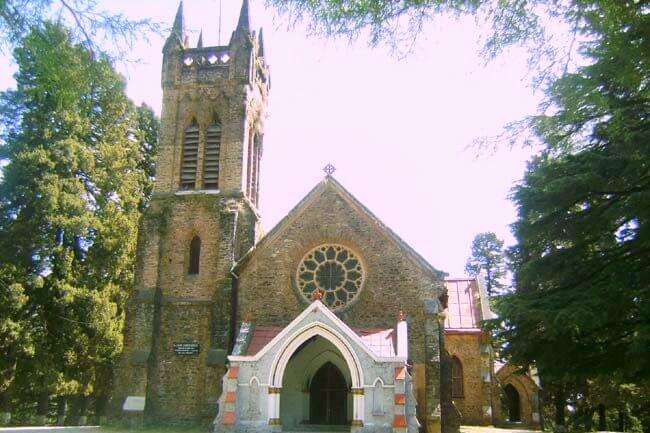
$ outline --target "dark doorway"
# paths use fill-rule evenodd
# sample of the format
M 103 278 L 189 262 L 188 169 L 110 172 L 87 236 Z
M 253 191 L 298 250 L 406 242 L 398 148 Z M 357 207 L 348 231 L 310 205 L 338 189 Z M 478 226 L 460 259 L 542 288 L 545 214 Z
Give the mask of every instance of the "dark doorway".
M 348 391 L 346 382 L 341 372 L 334 364 L 327 362 L 317 371 L 312 380 L 310 386 L 310 424 L 333 425 L 342 425 L 346 424 L 347 418 L 347 395 Z
M 518 392 L 513 385 L 509 384 L 504 387 L 504 391 L 508 416 L 508 421 L 513 422 L 517 422 L 521 421 L 520 404 L 520 397 Z

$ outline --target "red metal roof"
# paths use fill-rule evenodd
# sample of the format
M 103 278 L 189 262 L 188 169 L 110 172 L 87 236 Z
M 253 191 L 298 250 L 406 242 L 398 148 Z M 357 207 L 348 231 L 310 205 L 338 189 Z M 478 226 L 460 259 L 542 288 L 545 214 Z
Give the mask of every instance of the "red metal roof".
M 479 329 L 481 319 L 480 296 L 478 285 L 476 279 L 462 278 L 464 279 L 446 279 L 445 284 L 447 289 L 448 299 L 448 308 L 445 321 L 445 329 L 449 331 L 458 330 L 474 330 Z
M 353 329 L 361 338 L 368 348 L 378 357 L 392 357 L 396 355 L 395 347 L 396 337 L 396 333 L 394 329 Z
M 247 349 L 246 355 L 254 355 L 262 349 L 267 344 L 278 334 L 282 331 L 283 327 L 269 326 L 255 326 L 252 337 Z
M 368 328 L 364 329 L 360 328 L 356 328 L 352 330 L 358 334 L 364 343 L 376 356 L 383 357 L 390 357 L 395 356 L 395 345 L 396 333 L 394 329 Z M 256 326 L 254 328 L 251 340 L 246 351 L 246 355 L 251 356 L 256 354 L 284 329 L 282 327 L 270 326 Z

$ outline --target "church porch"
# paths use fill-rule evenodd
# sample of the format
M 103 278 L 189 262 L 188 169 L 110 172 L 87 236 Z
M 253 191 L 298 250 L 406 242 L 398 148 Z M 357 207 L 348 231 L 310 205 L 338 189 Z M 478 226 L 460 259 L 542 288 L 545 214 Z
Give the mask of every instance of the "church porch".
M 396 329 L 354 332 L 323 304 L 316 300 L 286 328 L 259 327 L 257 333 L 254 325 L 246 322 L 242 325 L 223 385 L 224 392 L 219 401 L 219 413 L 215 421 L 215 431 L 255 432 L 259 431 L 330 432 L 350 431 L 354 432 L 415 433 L 419 426 L 415 413 L 415 399 L 412 392 L 411 378 L 406 368 L 406 321 L 397 322 Z

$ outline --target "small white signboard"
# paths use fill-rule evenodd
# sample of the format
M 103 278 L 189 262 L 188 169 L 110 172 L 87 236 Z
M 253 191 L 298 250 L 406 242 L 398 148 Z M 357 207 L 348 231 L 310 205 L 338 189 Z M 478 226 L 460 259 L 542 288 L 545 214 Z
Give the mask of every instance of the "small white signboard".
M 128 412 L 143 412 L 145 405 L 146 397 L 136 396 L 128 396 L 125 400 L 122 409 Z

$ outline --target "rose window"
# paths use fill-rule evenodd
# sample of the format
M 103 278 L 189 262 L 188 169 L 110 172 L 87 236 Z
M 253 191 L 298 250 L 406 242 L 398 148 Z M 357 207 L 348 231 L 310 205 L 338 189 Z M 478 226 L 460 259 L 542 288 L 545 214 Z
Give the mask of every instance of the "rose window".
M 357 296 L 361 289 L 364 278 L 364 270 L 361 262 L 355 254 L 344 246 L 332 244 L 318 246 L 305 255 L 298 267 L 296 280 L 301 294 L 306 300 L 311 301 L 318 290 L 322 293 L 322 300 L 329 308 L 336 309 L 345 306 Z

